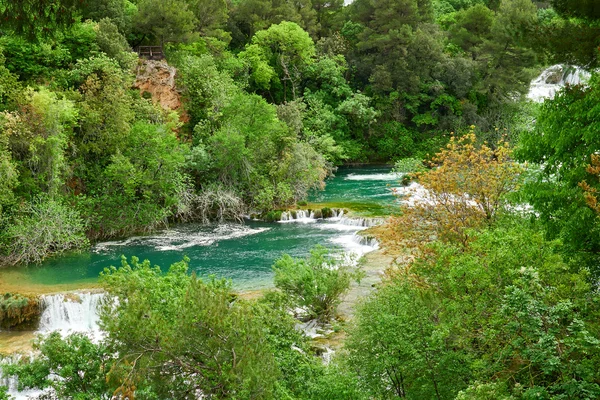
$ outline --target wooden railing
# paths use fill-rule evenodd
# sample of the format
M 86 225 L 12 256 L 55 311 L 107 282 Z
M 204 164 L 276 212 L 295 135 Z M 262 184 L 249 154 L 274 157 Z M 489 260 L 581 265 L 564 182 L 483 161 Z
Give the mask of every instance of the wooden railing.
M 151 60 L 162 60 L 164 57 L 163 50 L 162 46 L 139 46 L 136 50 L 139 56 Z

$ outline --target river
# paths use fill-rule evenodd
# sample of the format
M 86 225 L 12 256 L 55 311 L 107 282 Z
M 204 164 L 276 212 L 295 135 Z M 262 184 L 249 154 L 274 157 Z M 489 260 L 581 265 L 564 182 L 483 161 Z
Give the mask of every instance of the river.
M 271 223 L 249 220 L 244 223 L 198 224 L 181 224 L 151 235 L 133 237 L 122 240 L 97 243 L 88 251 L 63 255 L 52 258 L 39 265 L 33 265 L 5 270 L 3 280 L 8 285 L 35 288 L 35 292 L 52 292 L 54 288 L 86 287 L 96 283 L 100 272 L 106 267 L 120 265 L 121 256 L 145 259 L 164 268 L 186 257 L 190 259 L 190 269 L 202 277 L 214 275 L 232 280 L 234 287 L 239 290 L 255 290 L 272 286 L 272 263 L 286 253 L 298 258 L 307 255 L 310 249 L 319 244 L 340 252 L 358 257 L 374 248 L 373 244 L 362 240 L 356 233 L 377 222 L 377 217 L 386 214 L 395 203 L 389 185 L 397 186 L 398 176 L 390 171 L 390 167 L 355 167 L 351 168 L 340 168 L 336 174 L 328 180 L 325 190 L 312 194 L 309 207 L 334 207 L 340 210 L 351 208 L 360 211 L 364 217 L 348 218 L 347 212 L 333 218 L 317 219 L 299 213 L 296 219 Z

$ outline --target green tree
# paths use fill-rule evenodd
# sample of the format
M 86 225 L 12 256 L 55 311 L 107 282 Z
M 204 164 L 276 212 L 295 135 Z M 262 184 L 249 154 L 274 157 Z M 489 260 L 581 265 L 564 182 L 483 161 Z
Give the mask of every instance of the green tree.
M 255 89 L 268 91 L 272 98 L 277 102 L 284 102 L 288 100 L 294 100 L 301 95 L 299 87 L 305 67 L 311 63 L 315 53 L 314 43 L 306 31 L 294 22 L 283 22 L 277 25 L 272 25 L 269 29 L 257 32 L 252 39 L 252 43 L 240 54 L 241 59 L 246 59 L 250 66 L 250 77 Z
M 105 271 L 102 278 L 109 297 L 119 302 L 104 307 L 101 318 L 101 325 L 108 333 L 107 341 L 112 351 L 118 352 L 119 358 L 111 373 L 121 381 L 121 388 L 116 393 L 131 394 L 135 387 L 149 386 L 159 397 L 194 398 L 198 389 L 205 395 L 220 399 L 241 398 L 273 398 L 278 375 L 277 365 L 265 336 L 263 327 L 250 305 L 240 300 L 234 300 L 227 282 L 216 280 L 205 283 L 188 274 L 188 266 L 186 261 L 172 265 L 168 272 L 162 272 L 159 267 L 151 267 L 148 261 L 141 263 L 134 257 L 130 265 L 124 260 L 119 269 L 113 267 Z
M 311 250 L 310 256 L 305 259 L 295 259 L 286 254 L 274 263 L 273 268 L 275 274 L 274 283 L 289 299 L 293 307 L 299 307 L 305 310 L 308 317 L 317 319 L 326 322 L 333 318 L 342 299 L 342 295 L 349 289 L 352 281 L 360 279 L 361 273 L 346 260 L 335 259 L 326 248 L 319 246 Z
M 440 308 L 436 301 L 420 291 L 407 282 L 392 282 L 379 289 L 376 295 L 358 309 L 357 326 L 351 332 L 346 346 L 350 352 L 348 362 L 351 368 L 355 369 L 371 395 L 377 398 L 391 399 L 396 398 L 418 399 L 423 398 L 450 399 L 465 386 L 465 378 L 469 376 L 468 359 L 464 351 L 452 348 L 451 331 L 441 321 Z
M 72 131 L 77 119 L 77 111 L 73 102 L 62 98 L 42 87 L 37 91 L 30 90 L 26 92 L 22 107 L 22 111 L 18 113 L 5 114 L 3 128 L 8 136 L 11 151 L 19 162 L 21 179 L 21 191 L 26 195 L 31 195 L 43 192 L 55 198 L 64 187 L 68 167 L 65 154 Z
M 455 398 L 459 391 L 463 391 L 460 398 L 529 398 L 537 396 L 549 398 L 573 395 L 578 398 L 594 398 L 600 388 L 597 383 L 597 372 L 593 366 L 599 356 L 596 316 L 598 312 L 594 293 L 590 291 L 587 274 L 577 272 L 566 264 L 557 253 L 561 243 L 546 241 L 536 226 L 529 225 L 518 216 L 493 228 L 471 233 L 470 247 L 465 248 L 458 244 L 436 242 L 412 262 L 399 265 L 373 297 L 359 310 L 356 330 L 349 336 L 350 359 L 359 376 L 374 395 L 384 396 L 389 394 L 411 398 L 422 398 L 433 394 L 439 398 Z
M 196 18 L 196 23 L 195 30 L 199 32 L 203 35 L 208 35 L 213 36 L 218 35 L 224 26 L 228 19 L 228 3 L 224 0 L 213 1 L 207 0 L 186 0 L 188 7 L 194 14 Z
M 537 177 L 525 186 L 528 201 L 534 206 L 545 226 L 549 237 L 563 239 L 565 246 L 565 254 L 581 262 L 598 274 L 596 265 L 600 251 L 600 243 L 598 239 L 599 221 L 593 210 L 589 208 L 579 184 L 584 181 L 597 188 L 597 184 L 586 170 L 592 156 L 600 145 L 597 134 L 599 130 L 597 103 L 600 97 L 600 83 L 595 76 L 587 86 L 568 86 L 552 100 L 544 103 L 538 116 L 535 129 L 523 133 L 517 154 L 521 159 L 541 164 L 541 170 Z
M 184 0 L 141 0 L 138 5 L 138 12 L 135 16 L 133 22 L 136 30 L 142 34 L 150 36 L 162 46 L 168 42 L 184 42 L 190 39 L 197 21 L 193 12 Z
M 91 215 L 89 236 L 97 238 L 121 236 L 138 231 L 150 231 L 159 226 L 165 226 L 168 217 L 175 213 L 180 203 L 180 196 L 186 189 L 185 177 L 182 171 L 187 147 L 180 144 L 174 134 L 164 126 L 137 122 L 132 127 L 95 182 L 97 186 L 86 196 L 78 199 L 80 205 L 87 215 Z
M 286 21 L 293 22 L 299 25 L 306 31 L 315 37 L 319 28 L 317 20 L 317 13 L 313 8 L 310 0 L 242 0 L 233 7 L 229 23 L 229 30 L 231 31 L 233 40 L 232 43 L 233 47 L 241 48 L 249 42 L 258 31 L 267 29 L 271 26 Z
M 18 264 L 39 263 L 49 256 L 71 250 L 77 250 L 85 247 L 89 243 L 85 235 L 85 223 L 75 209 L 60 199 L 53 199 L 46 196 L 40 196 L 24 204 L 16 211 L 7 229 L 0 234 L 0 247 L 4 256 L 0 259 L 1 263 L 14 265 Z
M 114 355 L 109 353 L 106 346 L 102 344 L 94 344 L 85 334 L 73 334 L 62 339 L 60 332 L 54 332 L 45 337 L 38 338 L 34 344 L 34 348 L 41 354 L 32 361 L 3 366 L 3 372 L 9 375 L 18 375 L 20 388 L 53 388 L 57 395 L 63 398 L 86 400 L 111 399 L 109 385 L 106 376 L 114 360 Z
M 524 93 L 532 77 L 531 72 L 527 69 L 535 65 L 536 56 L 531 47 L 532 43 L 528 39 L 528 33 L 532 31 L 536 20 L 536 6 L 529 0 L 503 0 L 495 13 L 481 3 L 456 13 L 456 23 L 450 27 L 450 41 L 465 51 L 476 64 L 478 72 L 482 78 L 481 82 L 477 86 L 478 91 L 484 96 L 486 102 L 492 105 L 515 92 Z
M 105 18 L 99 21 L 95 27 L 96 35 L 96 41 L 100 50 L 104 52 L 108 56 L 118 61 L 119 65 L 125 70 L 132 70 L 137 63 L 138 58 L 136 54 L 132 52 L 126 39 L 119 31 L 117 25 L 113 23 L 111 19 Z
M 12 28 L 17 33 L 22 33 L 33 39 L 40 35 L 50 35 L 75 23 L 80 10 L 80 2 L 76 0 L 27 0 L 15 2 L 7 0 L 3 0 L 0 4 L 0 17 L 6 25 Z

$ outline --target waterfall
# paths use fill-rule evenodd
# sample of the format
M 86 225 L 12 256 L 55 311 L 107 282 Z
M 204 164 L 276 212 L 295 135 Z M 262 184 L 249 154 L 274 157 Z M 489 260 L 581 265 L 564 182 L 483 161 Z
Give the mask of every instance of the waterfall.
M 41 300 L 43 310 L 40 318 L 39 333 L 47 333 L 58 330 L 63 334 L 67 334 L 70 332 L 85 332 L 90 333 L 93 337 L 100 334 L 98 324 L 99 318 L 98 311 L 98 307 L 104 297 L 104 293 L 76 292 L 77 293 L 58 294 L 42 296 Z
M 362 227 L 366 228 L 381 225 L 386 221 L 382 218 L 352 218 L 340 217 L 338 223 L 342 225 L 357 227 Z
M 289 211 L 284 211 L 281 215 L 280 222 L 312 222 L 316 219 L 314 211 L 310 210 L 293 210 Z
M 21 391 L 18 390 L 18 376 L 7 376 L 3 374 L 2 367 L 4 365 L 15 363 L 21 359 L 22 355 L 16 354 L 11 356 L 0 359 L 0 386 L 5 386 L 8 390 L 7 392 L 11 399 L 18 400 L 37 399 L 44 391 L 37 389 L 29 389 Z
M 352 238 L 353 241 L 359 245 L 369 247 L 374 249 L 378 249 L 379 247 L 379 243 L 377 239 L 375 237 L 371 236 L 364 236 L 357 233 L 355 233 Z
M 365 228 L 380 225 L 384 223 L 386 219 L 380 218 L 367 218 L 359 217 L 355 218 L 349 217 L 344 217 L 344 209 L 336 209 L 330 209 L 331 215 L 325 218 L 321 217 L 322 213 L 322 210 L 317 210 L 317 214 L 312 210 L 294 210 L 282 212 L 280 222 L 315 222 L 318 218 L 327 221 L 334 221 L 338 224 L 348 226 Z
M 591 77 L 590 73 L 578 67 L 558 64 L 550 67 L 545 70 L 535 79 L 531 82 L 529 92 L 527 97 L 536 102 L 542 102 L 547 98 L 552 99 L 558 91 L 568 84 L 573 85 L 586 83 Z

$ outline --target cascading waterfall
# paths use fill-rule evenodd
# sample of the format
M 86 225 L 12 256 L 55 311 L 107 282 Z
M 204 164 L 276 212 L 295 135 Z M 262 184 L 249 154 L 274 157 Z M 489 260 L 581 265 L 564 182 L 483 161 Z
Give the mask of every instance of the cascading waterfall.
M 75 293 L 47 295 L 41 297 L 43 310 L 40 318 L 39 333 L 48 333 L 54 331 L 60 331 L 63 335 L 72 332 L 85 332 L 95 336 L 100 333 L 98 325 L 99 317 L 98 312 L 98 308 L 101 302 L 104 297 L 103 293 L 79 292 Z
M 550 67 L 545 70 L 535 79 L 531 82 L 529 92 L 527 97 L 536 102 L 541 102 L 545 99 L 552 99 L 558 91 L 568 84 L 570 85 L 583 84 L 587 82 L 591 76 L 590 72 L 584 70 L 579 67 L 559 64 Z
M 295 210 L 293 211 L 284 211 L 281 215 L 280 222 L 290 222 L 294 221 L 299 222 L 308 222 L 311 220 L 316 220 L 314 211 L 310 210 Z
M 353 236 L 353 241 L 362 246 L 366 246 L 374 249 L 378 249 L 379 248 L 379 244 L 378 240 L 374 237 L 370 236 L 366 236 L 355 233 Z
M 86 333 L 93 340 L 97 339 L 102 336 L 98 324 L 99 319 L 98 308 L 105 295 L 104 293 L 82 292 L 73 292 L 41 296 L 42 312 L 37 333 L 46 334 L 57 330 L 63 335 L 76 332 Z M 14 376 L 6 376 L 2 374 L 2 364 L 17 362 L 19 356 L 17 355 L 12 358 L 3 359 L 0 363 L 0 386 L 6 386 L 10 395 L 17 400 L 34 398 L 43 392 L 37 389 L 22 391 L 18 391 L 18 378 Z
M 380 225 L 384 223 L 386 219 L 380 218 L 365 218 L 359 217 L 355 218 L 349 217 L 344 217 L 344 209 L 331 209 L 331 216 L 326 218 L 317 218 L 314 211 L 310 210 L 295 210 L 282 212 L 280 222 L 304 222 L 315 221 L 318 219 L 322 219 L 326 221 L 334 221 L 339 224 L 342 225 L 358 227 L 370 227 Z
M 330 209 L 331 216 L 324 218 L 315 218 L 315 211 L 307 210 L 294 210 L 282 212 L 280 222 L 288 223 L 289 222 L 311 223 L 321 222 L 315 226 L 325 230 L 332 230 L 342 232 L 348 232 L 331 239 L 332 242 L 340 245 L 349 252 L 344 256 L 350 261 L 356 262 L 363 255 L 371 251 L 378 249 L 379 245 L 375 238 L 357 234 L 362 230 L 385 223 L 385 218 L 345 217 L 343 209 Z
M 343 217 L 339 219 L 338 223 L 342 225 L 360 227 L 366 228 L 380 225 L 384 223 L 386 219 L 380 218 L 349 218 Z
M 19 400 L 36 399 L 44 391 L 37 389 L 31 389 L 20 391 L 18 389 L 18 377 L 14 376 L 8 376 L 4 375 L 2 369 L 3 365 L 6 365 L 18 362 L 23 356 L 19 354 L 16 354 L 9 357 L 4 358 L 0 360 L 0 386 L 3 386 L 7 388 L 8 395 L 15 400 Z

